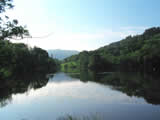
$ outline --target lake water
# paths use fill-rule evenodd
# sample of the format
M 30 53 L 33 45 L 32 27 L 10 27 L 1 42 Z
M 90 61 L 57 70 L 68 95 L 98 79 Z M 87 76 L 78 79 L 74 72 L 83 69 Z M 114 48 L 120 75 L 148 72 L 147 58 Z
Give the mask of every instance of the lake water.
M 105 73 L 97 74 L 90 72 L 83 72 L 80 74 L 68 74 L 60 72 L 50 76 L 47 78 L 43 77 L 33 78 L 35 81 L 29 77 L 23 81 L 23 78 L 15 79 L 9 81 L 4 81 L 0 86 L 0 120 L 56 120 L 61 117 L 66 115 L 81 116 L 92 116 L 96 115 L 102 120 L 160 120 L 160 81 L 159 77 L 155 77 L 147 75 L 143 75 L 136 73 Z

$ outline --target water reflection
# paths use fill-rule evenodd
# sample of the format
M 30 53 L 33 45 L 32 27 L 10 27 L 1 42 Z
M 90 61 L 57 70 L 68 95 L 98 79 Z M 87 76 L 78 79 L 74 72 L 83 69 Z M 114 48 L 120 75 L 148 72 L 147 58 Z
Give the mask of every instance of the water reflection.
M 138 73 L 120 73 L 122 72 L 114 73 L 101 73 L 97 74 L 96 72 L 92 71 L 83 71 L 79 73 L 81 74 L 69 74 L 70 76 L 74 78 L 78 78 L 82 81 L 84 82 L 93 81 L 99 84 L 108 85 L 106 86 L 110 85 L 112 89 L 120 91 L 128 95 L 128 96 L 132 96 L 143 97 L 148 103 L 155 104 L 160 104 L 160 86 L 159 88 L 160 82 L 160 77 L 156 75 L 149 75 Z
M 53 76 L 49 74 L 47 79 L 45 74 L 30 75 L 24 76 L 26 75 L 11 78 L 0 83 L 0 101 L 1 105 L 6 107 L 0 108 L 0 118 L 4 120 L 20 120 L 24 119 L 29 120 L 56 120 L 56 118 L 67 115 L 83 116 L 87 116 L 93 113 L 94 114 L 99 113 L 103 120 L 152 120 L 150 119 L 159 120 L 160 118 L 159 113 L 160 109 L 159 106 L 152 105 L 147 103 L 143 98 L 131 97 L 129 96 L 137 96 L 146 98 L 144 96 L 151 97 L 153 100 L 150 101 L 155 104 L 154 100 L 159 101 L 159 99 L 153 96 L 149 96 L 152 92 L 158 96 L 158 90 L 156 90 L 159 83 L 158 83 L 156 79 L 151 76 L 142 75 L 137 73 L 133 74 L 121 73 L 105 73 L 97 74 L 94 72 L 88 71 L 84 71 L 80 74 L 73 74 L 57 73 Z M 12 104 L 8 104 L 8 103 L 12 101 Z M 153 88 L 155 90 L 149 90 Z M 158 104 L 160 102 L 155 102 Z
M 19 75 L 20 74 L 11 77 L 7 79 L 0 80 L 0 107 L 4 107 L 5 106 L 9 103 L 11 103 L 12 99 L 12 95 L 24 93 L 32 89 L 35 89 L 33 90 L 40 88 L 44 86 L 48 83 L 49 78 L 48 76 L 47 78 L 45 73 L 39 73 L 41 74 L 35 73 L 37 74 L 33 74 Z

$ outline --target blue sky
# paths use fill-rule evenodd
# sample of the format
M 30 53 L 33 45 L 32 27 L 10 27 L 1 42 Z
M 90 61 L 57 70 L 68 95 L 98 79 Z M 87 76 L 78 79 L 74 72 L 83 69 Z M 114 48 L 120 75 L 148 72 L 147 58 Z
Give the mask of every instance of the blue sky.
M 42 39 L 26 39 L 21 42 L 27 43 L 31 46 L 38 46 L 45 49 L 63 49 L 86 50 L 93 50 L 108 44 L 112 42 L 118 41 L 124 38 L 129 35 L 133 35 L 140 34 L 147 28 L 155 26 L 159 26 L 160 17 L 159 13 L 160 9 L 159 5 L 160 1 L 156 0 L 95 0 L 15 0 L 14 5 L 15 3 L 15 8 L 7 13 L 13 18 L 17 18 L 20 22 L 22 24 L 27 26 L 32 36 L 39 37 L 47 35 L 51 33 L 52 35 Z

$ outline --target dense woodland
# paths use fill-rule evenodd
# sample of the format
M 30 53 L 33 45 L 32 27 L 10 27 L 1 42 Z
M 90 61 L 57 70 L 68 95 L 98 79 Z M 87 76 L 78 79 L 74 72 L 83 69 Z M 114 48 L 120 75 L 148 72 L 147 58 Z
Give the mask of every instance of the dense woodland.
M 77 55 L 74 55 L 64 60 L 62 65 L 62 70 L 68 71 L 72 70 L 76 71 L 78 70 L 89 69 L 94 70 L 99 72 L 104 71 L 141 71 L 159 73 L 160 71 L 160 48 L 159 50 L 160 42 L 160 27 L 156 27 L 145 30 L 142 35 L 129 36 L 122 40 L 100 48 L 94 51 L 85 51 L 81 52 Z M 19 40 L 30 36 L 29 31 L 23 26 L 19 25 L 18 20 L 14 19 L 12 20 L 4 14 L 6 10 L 14 7 L 11 0 L 2 0 L 0 6 L 0 13 L 3 17 L 0 17 L 0 78 L 7 77 L 11 75 L 15 72 L 23 73 L 39 71 L 50 71 L 55 72 L 58 67 L 59 62 L 49 57 L 47 52 L 41 48 L 33 47 L 35 48 L 30 48 L 26 45 L 22 43 L 18 44 L 9 42 L 10 39 L 14 39 Z
M 48 53 L 44 50 L 38 47 L 30 48 L 26 45 L 22 43 L 14 43 L 14 44 L 6 40 L 1 40 L 0 43 L 0 78 L 7 77 L 11 76 L 11 75 L 19 73 L 20 74 L 24 74 L 36 72 L 55 72 L 58 66 L 56 63 L 56 61 L 48 56 Z
M 160 71 L 160 47 L 159 49 L 160 43 L 160 27 L 155 27 L 145 30 L 145 31 L 142 35 L 130 36 L 129 36 L 122 40 L 100 48 L 94 51 L 84 51 L 78 54 L 79 55 L 74 55 L 64 60 L 63 64 L 62 65 L 62 70 L 79 69 L 79 70 L 84 69 L 89 69 L 99 71 L 113 71 L 117 70 L 124 71 L 139 71 L 159 73 Z
M 53 59 L 49 57 L 47 52 L 46 51 L 42 49 L 37 47 L 31 48 L 26 45 L 22 43 L 17 44 L 15 43 L 11 43 L 10 40 L 20 40 L 27 37 L 31 37 L 29 33 L 29 32 L 25 26 L 19 25 L 19 24 L 18 20 L 14 19 L 10 19 L 5 13 L 8 9 L 14 8 L 13 1 L 14 0 L 1 0 L 0 3 L 0 79 L 8 78 L 9 77 L 15 74 L 24 74 L 36 72 L 54 72 L 56 71 L 58 62 L 57 62 Z

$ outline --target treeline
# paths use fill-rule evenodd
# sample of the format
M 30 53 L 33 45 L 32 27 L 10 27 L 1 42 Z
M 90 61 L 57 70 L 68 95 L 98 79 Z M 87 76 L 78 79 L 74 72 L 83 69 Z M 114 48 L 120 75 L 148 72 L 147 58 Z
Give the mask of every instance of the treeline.
M 129 36 L 122 40 L 100 48 L 94 51 L 84 51 L 78 54 L 79 55 L 74 55 L 64 60 L 64 62 L 62 65 L 64 70 L 67 70 L 68 68 L 77 69 L 89 69 L 99 71 L 113 71 L 117 70 L 126 71 L 135 71 L 156 72 L 160 72 L 160 27 L 156 27 L 145 30 L 145 31 L 142 35 L 130 36 Z
M 47 52 L 44 50 L 38 47 L 30 48 L 25 44 L 21 43 L 12 43 L 7 40 L 0 40 L 0 79 L 5 78 L 17 73 L 22 74 L 38 72 L 55 72 L 58 68 L 58 62 L 55 60 L 49 57 Z
M 30 48 L 26 45 L 22 43 L 20 43 L 18 44 L 9 42 L 10 38 L 11 39 L 19 40 L 24 38 L 31 37 L 31 36 L 29 33 L 29 32 L 25 26 L 19 25 L 19 23 L 17 19 L 10 19 L 5 12 L 9 9 L 14 9 L 13 0 L 1 0 L 0 3 L 0 15 L 1 13 L 0 20 L 0 81 L 1 79 L 5 80 L 7 78 L 11 77 L 12 75 L 19 74 L 21 75 L 31 73 L 33 74 L 37 72 L 41 72 L 45 73 L 50 72 L 55 72 L 57 68 L 58 62 L 48 56 L 48 53 L 44 50 L 40 48 L 34 47 L 35 48 Z

